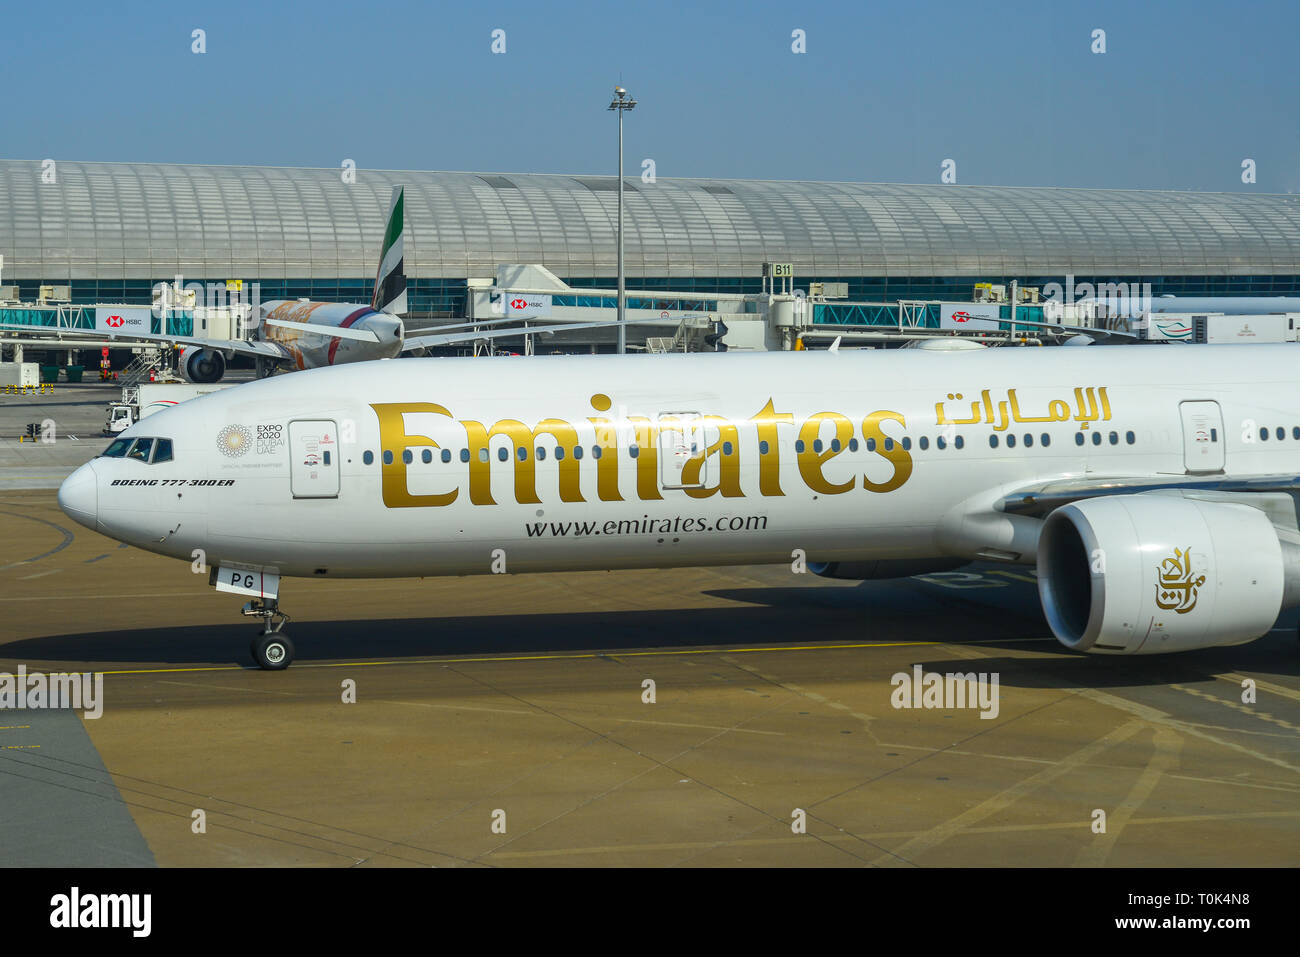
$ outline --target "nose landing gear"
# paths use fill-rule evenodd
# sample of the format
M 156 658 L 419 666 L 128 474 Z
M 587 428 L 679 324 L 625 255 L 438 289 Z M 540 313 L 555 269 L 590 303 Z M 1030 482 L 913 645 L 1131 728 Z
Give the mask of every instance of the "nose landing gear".
M 250 652 L 256 664 L 264 670 L 283 670 L 289 666 L 294 656 L 294 647 L 292 641 L 281 629 L 290 616 L 279 610 L 277 600 L 273 598 L 251 600 L 242 607 L 241 614 L 250 617 L 259 617 L 263 619 L 263 629 L 250 644 Z

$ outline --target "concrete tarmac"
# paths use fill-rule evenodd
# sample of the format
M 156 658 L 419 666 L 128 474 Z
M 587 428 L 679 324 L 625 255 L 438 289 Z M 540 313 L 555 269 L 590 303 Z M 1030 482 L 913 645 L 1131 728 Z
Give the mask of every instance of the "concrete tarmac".
M 1065 652 L 1047 632 L 1031 571 L 989 565 L 912 579 L 862 583 L 825 581 L 778 566 L 387 581 L 285 580 L 281 593 L 298 659 L 285 673 L 255 671 L 247 649 L 257 627 L 238 616 L 241 597 L 217 594 L 185 564 L 117 545 L 66 520 L 49 490 L 0 491 L 0 671 L 104 671 L 103 717 L 77 717 L 102 766 L 68 732 L 0 710 L 0 789 L 7 807 L 48 808 L 0 818 L 4 864 L 70 863 L 58 832 L 103 835 L 84 859 L 178 866 L 999 866 L 1293 866 L 1300 851 L 1300 652 L 1291 615 L 1253 645 L 1157 658 L 1090 658 Z M 893 707 L 894 675 L 924 672 L 998 674 L 997 709 Z
M 57 488 L 68 474 L 100 453 L 113 439 L 105 434 L 109 403 L 121 401 L 123 390 L 119 383 L 99 381 L 97 370 L 86 370 L 95 374 L 78 383 L 60 382 L 30 390 L 0 391 L 0 493 L 13 489 Z M 255 374 L 249 370 L 230 370 L 224 381 L 235 383 L 252 380 Z M 26 435 L 27 425 L 35 425 L 40 439 L 32 442 Z

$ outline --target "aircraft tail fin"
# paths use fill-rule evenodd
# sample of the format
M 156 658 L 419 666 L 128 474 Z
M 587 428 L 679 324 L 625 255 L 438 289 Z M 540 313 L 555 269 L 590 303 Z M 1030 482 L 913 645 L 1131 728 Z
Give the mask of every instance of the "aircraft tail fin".
M 407 284 L 404 272 L 404 187 L 394 186 L 372 301 L 372 309 L 399 316 L 407 312 Z

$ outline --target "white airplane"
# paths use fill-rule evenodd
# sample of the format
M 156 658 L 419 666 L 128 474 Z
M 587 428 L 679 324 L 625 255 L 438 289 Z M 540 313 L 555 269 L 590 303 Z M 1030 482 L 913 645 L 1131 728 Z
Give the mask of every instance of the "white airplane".
M 215 383 L 223 378 L 229 359 L 238 354 L 258 361 L 259 376 L 277 369 L 303 370 L 384 358 L 437 346 L 521 334 L 544 334 L 615 325 L 607 321 L 506 328 L 503 324 L 520 321 L 509 317 L 441 326 L 436 331 L 407 337 L 401 317 L 407 312 L 407 283 L 404 271 L 404 188 L 394 186 L 372 299 L 369 304 L 298 300 L 276 300 L 259 304 L 256 328 L 249 339 L 222 339 L 134 332 L 123 335 L 124 339 L 154 341 L 182 347 L 176 366 L 182 376 L 193 383 Z M 105 330 L 61 329 L 61 335 L 83 336 L 99 340 L 118 337 Z M 5 325 L 0 328 L 32 332 L 32 325 Z
M 279 605 L 281 577 L 356 578 L 786 562 L 835 579 L 890 578 L 953 568 L 978 559 L 1035 566 L 1047 621 L 1066 647 L 1093 653 L 1148 654 L 1244 643 L 1269 631 L 1282 608 L 1300 603 L 1300 540 L 1294 495 L 1300 486 L 1300 406 L 1293 345 L 1170 349 L 1146 347 L 930 350 L 412 360 L 362 363 L 252 382 L 183 403 L 133 426 L 61 485 L 58 504 L 75 521 L 122 542 L 207 567 L 216 589 L 252 596 L 243 613 L 264 619 L 251 653 L 261 668 L 283 669 L 294 655 Z

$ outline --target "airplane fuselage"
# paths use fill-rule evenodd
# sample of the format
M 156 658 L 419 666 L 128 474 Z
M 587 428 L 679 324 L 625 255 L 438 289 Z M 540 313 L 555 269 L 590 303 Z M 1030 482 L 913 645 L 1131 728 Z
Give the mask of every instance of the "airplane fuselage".
M 258 329 L 259 339 L 277 343 L 285 348 L 295 369 L 301 370 L 398 356 L 402 348 L 404 329 L 400 319 L 362 304 L 290 300 L 277 300 L 263 304 Z M 375 341 L 363 341 L 292 327 L 292 323 L 305 323 L 315 327 L 328 326 L 374 333 Z M 277 320 L 291 325 L 272 324 L 266 320 Z
M 359 364 L 241 385 L 158 414 L 122 434 L 171 438 L 174 458 L 161 464 L 102 457 L 85 466 L 95 490 L 94 515 L 77 518 L 113 537 L 173 557 L 266 567 L 290 576 L 371 577 L 778 562 L 932 558 L 1033 560 L 1038 521 L 998 510 L 1003 496 L 1033 484 L 1091 477 L 1244 476 L 1300 472 L 1300 405 L 1291 346 L 1171 347 L 1135 346 L 935 353 L 923 351 L 507 359 L 425 359 Z

